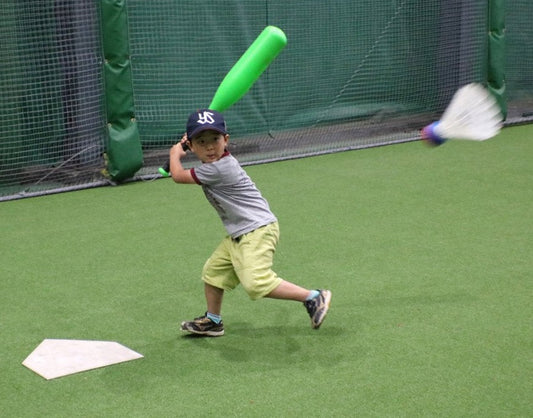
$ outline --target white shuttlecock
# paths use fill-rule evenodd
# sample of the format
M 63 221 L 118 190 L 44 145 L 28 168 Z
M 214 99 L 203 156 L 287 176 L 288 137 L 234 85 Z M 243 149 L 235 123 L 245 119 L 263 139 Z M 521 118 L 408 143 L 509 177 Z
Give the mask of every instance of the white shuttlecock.
M 440 121 L 436 121 L 422 129 L 421 135 L 424 140 L 433 145 L 440 145 L 449 139 L 459 139 L 481 141 L 491 138 L 500 132 L 503 119 L 500 108 L 493 95 L 485 88 L 481 84 L 475 83 L 471 83 L 460 88 L 454 95 L 450 103 L 441 117 Z

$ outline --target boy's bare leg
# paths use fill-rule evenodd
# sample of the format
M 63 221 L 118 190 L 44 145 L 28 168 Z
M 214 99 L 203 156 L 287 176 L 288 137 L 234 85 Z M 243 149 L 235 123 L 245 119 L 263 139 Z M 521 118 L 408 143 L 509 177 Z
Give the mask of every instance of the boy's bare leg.
M 283 280 L 278 287 L 273 290 L 267 297 L 281 299 L 299 301 L 304 303 L 311 320 L 311 325 L 313 329 L 318 329 L 322 323 L 329 309 L 331 297 L 331 291 L 327 290 L 319 290 L 311 291 L 289 282 Z
M 290 300 L 298 301 L 302 302 L 306 300 L 311 291 L 301 287 L 290 282 L 283 280 L 278 287 L 271 292 L 266 297 L 270 298 Z
M 204 291 L 207 304 L 207 311 L 211 313 L 216 315 L 220 315 L 221 313 L 222 302 L 223 298 L 224 290 L 210 285 L 205 283 L 204 287 Z
M 224 330 L 220 315 L 223 295 L 224 291 L 223 290 L 204 283 L 204 289 L 207 305 L 207 309 L 206 316 L 202 316 L 190 321 L 183 321 L 181 324 L 181 330 L 200 335 L 217 337 L 224 335 Z M 218 319 L 212 317 L 214 316 L 218 317 Z

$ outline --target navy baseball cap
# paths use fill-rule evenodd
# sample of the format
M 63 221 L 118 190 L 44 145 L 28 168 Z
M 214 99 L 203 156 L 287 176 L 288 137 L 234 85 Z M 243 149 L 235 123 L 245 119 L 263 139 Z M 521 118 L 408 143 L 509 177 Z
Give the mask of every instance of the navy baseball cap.
M 227 135 L 226 124 L 224 118 L 219 112 L 208 109 L 200 109 L 189 116 L 186 127 L 187 135 L 189 140 L 193 138 L 202 132 L 208 130 L 213 130 Z

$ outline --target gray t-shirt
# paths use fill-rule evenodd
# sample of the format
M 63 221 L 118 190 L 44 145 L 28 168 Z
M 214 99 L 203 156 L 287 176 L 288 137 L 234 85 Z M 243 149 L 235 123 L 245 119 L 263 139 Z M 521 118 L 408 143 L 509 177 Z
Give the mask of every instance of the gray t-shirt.
M 212 163 L 206 163 L 191 169 L 191 173 L 196 182 L 201 185 L 208 200 L 217 211 L 229 235 L 235 238 L 276 221 L 276 217 L 271 211 L 267 202 L 262 196 L 260 192 L 236 159 L 227 151 L 220 160 Z

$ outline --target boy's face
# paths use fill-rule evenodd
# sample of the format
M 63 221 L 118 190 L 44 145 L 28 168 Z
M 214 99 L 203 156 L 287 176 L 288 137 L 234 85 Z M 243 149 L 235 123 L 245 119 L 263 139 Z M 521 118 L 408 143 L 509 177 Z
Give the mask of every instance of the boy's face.
M 220 159 L 224 153 L 229 139 L 229 135 L 225 135 L 213 130 L 207 130 L 202 132 L 191 140 L 190 141 L 190 148 L 199 159 L 204 163 L 211 163 Z

